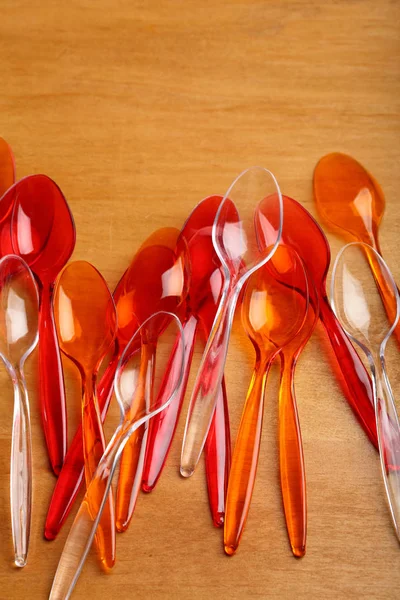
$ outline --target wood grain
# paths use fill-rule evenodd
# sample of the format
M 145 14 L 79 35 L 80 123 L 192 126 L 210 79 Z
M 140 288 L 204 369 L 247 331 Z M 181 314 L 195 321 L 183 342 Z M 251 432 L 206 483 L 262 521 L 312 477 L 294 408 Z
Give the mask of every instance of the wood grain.
M 205 195 L 224 192 L 234 177 L 247 166 L 260 163 L 275 172 L 284 193 L 298 199 L 315 215 L 311 186 L 313 169 L 320 155 L 336 150 L 350 153 L 368 167 L 382 185 L 388 201 L 381 233 L 382 249 L 398 281 L 400 277 L 399 244 L 400 207 L 397 191 L 400 186 L 400 4 L 397 0 L 276 1 L 142 0 L 73 0 L 69 2 L 2 0 L 0 26 L 0 134 L 8 140 L 16 155 L 18 176 L 42 172 L 54 178 L 67 196 L 75 217 L 78 236 L 74 258 L 92 261 L 113 288 L 140 243 L 158 226 L 180 226 L 193 206 Z M 400 596 L 400 553 L 385 506 L 377 456 L 356 423 L 333 375 L 325 333 L 319 328 L 300 360 L 296 385 L 305 449 L 309 510 L 308 550 L 301 562 L 291 556 L 284 525 L 277 470 L 277 377 L 270 381 L 258 475 L 251 510 L 239 553 L 231 559 L 223 555 L 221 532 L 212 527 L 208 507 L 203 466 L 189 482 L 177 475 L 184 420 L 182 420 L 159 487 L 149 496 L 142 495 L 129 532 L 118 536 L 118 559 L 114 571 L 107 576 L 100 572 L 94 557 L 88 560 L 73 597 L 107 599 L 314 598 L 359 598 L 394 599 Z M 28 364 L 34 439 L 34 518 L 28 567 L 19 572 L 12 567 L 8 490 L 12 397 L 7 375 L 1 370 L 0 441 L 0 599 L 47 598 L 68 527 L 55 542 L 45 542 L 41 533 L 54 480 L 45 455 L 36 394 L 37 355 Z M 237 329 L 232 341 L 226 375 L 235 436 L 254 357 Z M 66 364 L 70 414 L 75 418 L 79 410 L 79 389 L 74 369 Z M 400 395 L 400 373 L 397 354 L 391 364 L 395 391 Z M 108 436 L 118 420 L 115 404 L 108 420 Z M 329 235 L 334 257 L 343 242 Z

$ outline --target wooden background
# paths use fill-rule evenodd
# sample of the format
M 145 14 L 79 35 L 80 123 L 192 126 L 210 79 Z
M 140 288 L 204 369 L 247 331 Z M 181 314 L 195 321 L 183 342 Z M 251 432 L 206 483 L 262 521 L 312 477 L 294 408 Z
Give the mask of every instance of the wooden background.
M 0 0 L 0 133 L 14 148 L 19 177 L 31 173 L 47 173 L 62 187 L 75 216 L 78 237 L 74 258 L 92 260 L 113 288 L 140 243 L 158 226 L 180 226 L 193 206 L 206 195 L 225 192 L 233 178 L 246 167 L 258 163 L 274 171 L 284 192 L 300 201 L 315 215 L 311 175 L 318 158 L 334 149 L 352 154 L 372 171 L 386 192 L 387 208 L 381 232 L 382 249 L 396 277 L 400 280 L 399 246 L 400 126 L 400 3 L 395 0 L 376 1 L 338 0 L 334 2 L 199 0 L 106 1 L 72 0 L 68 2 Z M 91 555 L 72 598 L 123 599 L 299 598 L 398 598 L 400 594 L 400 553 L 385 506 L 378 459 L 346 403 L 331 368 L 325 333 L 319 327 L 300 361 L 296 381 L 307 468 L 309 521 L 307 556 L 299 561 L 291 556 L 283 519 L 277 468 L 276 435 L 277 401 L 276 372 L 268 389 L 263 441 L 251 512 L 238 555 L 229 559 L 222 551 L 222 532 L 212 528 L 202 465 L 191 480 L 181 480 L 178 471 L 183 418 L 159 486 L 151 496 L 141 496 L 130 531 L 118 536 L 118 561 L 111 575 L 103 575 Z M 6 374 L 1 370 L 0 444 L 0 599 L 47 598 L 71 518 L 57 541 L 45 542 L 41 534 L 54 480 L 47 463 L 38 414 L 35 355 L 27 367 L 31 396 L 34 443 L 34 516 L 29 562 L 24 570 L 13 569 L 8 494 L 12 391 Z M 237 333 L 233 337 L 226 374 L 235 436 L 254 357 Z M 80 406 L 77 373 L 66 363 L 69 407 L 75 418 Z M 400 374 L 396 353 L 391 364 L 395 391 L 400 395 Z M 108 436 L 118 420 L 114 404 L 108 425 Z M 343 242 L 330 235 L 334 257 Z

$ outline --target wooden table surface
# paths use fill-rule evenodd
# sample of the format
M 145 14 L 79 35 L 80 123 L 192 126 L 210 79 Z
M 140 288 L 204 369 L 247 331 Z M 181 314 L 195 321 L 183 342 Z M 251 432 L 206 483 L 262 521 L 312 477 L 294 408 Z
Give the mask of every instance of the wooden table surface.
M 140 243 L 156 228 L 166 225 L 180 227 L 193 206 L 206 195 L 224 192 L 238 172 L 253 164 L 264 165 L 276 174 L 283 192 L 296 198 L 315 215 L 311 175 L 318 158 L 334 149 L 352 154 L 373 172 L 385 191 L 388 206 L 381 230 L 382 249 L 396 277 L 400 280 L 399 243 L 400 205 L 396 192 L 400 185 L 400 4 L 397 0 L 316 2 L 312 1 L 113 1 L 32 2 L 3 0 L 0 4 L 0 134 L 10 142 L 16 156 L 18 177 L 43 172 L 55 179 L 65 193 L 76 219 L 77 243 L 73 258 L 93 261 L 113 288 Z M 332 373 L 332 354 L 320 326 L 300 359 L 296 381 L 307 471 L 309 524 L 307 554 L 301 561 L 291 557 L 282 511 L 277 465 L 277 378 L 274 370 L 268 391 L 259 467 L 250 515 L 238 554 L 230 559 L 223 554 L 222 533 L 211 525 L 202 463 L 192 480 L 181 479 L 178 473 L 183 417 L 159 486 L 150 496 L 141 495 L 130 531 L 118 536 L 118 559 L 112 574 L 104 575 L 91 555 L 72 598 L 114 599 L 309 598 L 400 598 L 400 553 L 386 509 L 378 457 L 355 420 Z M 55 542 L 46 542 L 41 534 L 54 479 L 48 467 L 40 424 L 37 393 L 37 355 L 27 365 L 32 411 L 34 450 L 34 513 L 29 561 L 24 570 L 13 569 L 8 495 L 12 389 L 3 368 L 1 372 L 0 445 L 0 599 L 46 599 L 72 518 Z M 254 357 L 238 333 L 234 333 L 226 371 L 233 433 L 235 437 Z M 65 360 L 69 408 L 73 421 L 79 412 L 79 386 L 76 372 Z M 395 358 L 392 370 L 394 388 L 400 397 L 400 373 Z M 108 436 L 118 420 L 114 402 L 107 428 Z M 329 234 L 333 257 L 344 242 Z

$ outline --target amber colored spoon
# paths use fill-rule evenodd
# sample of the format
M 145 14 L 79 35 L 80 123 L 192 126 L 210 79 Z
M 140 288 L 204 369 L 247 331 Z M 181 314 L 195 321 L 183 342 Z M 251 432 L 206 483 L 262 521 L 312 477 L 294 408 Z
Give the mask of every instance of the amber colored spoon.
M 245 402 L 233 455 L 228 487 L 225 518 L 224 541 L 225 552 L 229 555 L 233 555 L 238 547 L 248 515 L 256 476 L 261 438 L 265 388 L 270 367 L 274 359 L 284 346 L 296 336 L 304 322 L 308 306 L 308 290 L 305 296 L 297 290 L 307 290 L 306 277 L 303 264 L 296 252 L 288 246 L 280 245 L 269 262 L 251 275 L 245 289 L 242 306 L 242 323 L 255 349 L 256 359 L 253 375 Z
M 293 554 L 297 557 L 304 556 L 306 549 L 307 523 L 306 482 L 301 433 L 295 391 L 295 371 L 298 359 L 316 327 L 319 315 L 319 302 L 317 292 L 310 274 L 306 272 L 307 289 L 301 287 L 301 281 L 299 287 L 299 292 L 305 295 L 308 288 L 309 302 L 305 320 L 302 327 L 294 338 L 282 348 L 280 353 L 281 367 L 279 397 L 279 454 L 281 489 L 286 523 L 289 540 Z
M 385 206 L 385 199 L 381 188 L 377 182 L 360 163 L 350 156 L 340 153 L 331 153 L 320 159 L 315 168 L 314 175 L 314 192 L 316 204 L 321 217 L 334 231 L 338 233 L 348 241 L 361 241 L 371 246 L 382 256 L 378 238 L 378 230 L 383 214 Z M 381 271 L 379 261 L 374 259 L 374 255 L 370 252 L 367 256 L 381 295 L 390 322 L 394 322 L 396 315 L 395 309 L 396 301 L 384 275 Z M 400 343 L 400 323 L 395 328 L 395 335 Z
M 64 268 L 57 281 L 54 294 L 54 314 L 60 348 L 78 367 L 82 380 L 82 410 L 83 444 L 86 486 L 88 487 L 105 449 L 105 441 L 96 393 L 96 378 L 101 363 L 114 341 L 117 326 L 115 304 L 105 281 L 99 272 L 87 261 L 77 261 L 71 263 Z M 115 563 L 115 521 L 112 494 L 110 493 L 108 502 L 96 535 L 96 541 L 102 563 L 109 568 Z
M 14 184 L 15 180 L 15 163 L 13 154 L 10 146 L 4 139 L 0 137 L 0 197 Z

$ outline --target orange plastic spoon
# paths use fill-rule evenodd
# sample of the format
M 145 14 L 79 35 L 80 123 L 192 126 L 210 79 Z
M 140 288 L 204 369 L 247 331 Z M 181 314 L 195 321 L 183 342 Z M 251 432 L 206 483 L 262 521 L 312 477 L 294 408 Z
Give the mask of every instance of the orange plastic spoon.
M 8 144 L 4 139 L 0 137 L 0 197 L 12 186 L 15 181 L 15 163 L 13 154 L 11 148 Z
M 382 256 L 378 238 L 378 230 L 383 214 L 385 206 L 385 200 L 381 187 L 362 165 L 350 156 L 340 153 L 332 153 L 321 158 L 314 170 L 314 193 L 318 211 L 322 219 L 336 232 L 342 235 L 348 241 L 360 241 L 370 245 Z M 389 317 L 390 322 L 394 322 L 396 315 L 396 301 L 384 275 L 382 274 L 379 261 L 375 260 L 372 252 L 367 257 L 379 288 L 386 311 Z M 395 328 L 395 335 L 400 343 L 400 323 Z
M 279 454 L 281 487 L 286 523 L 289 540 L 293 554 L 298 557 L 302 557 L 305 553 L 306 547 L 307 522 L 306 485 L 304 461 L 300 425 L 298 415 L 294 383 L 296 364 L 301 353 L 314 331 L 319 315 L 319 303 L 316 289 L 309 273 L 307 273 L 307 278 L 309 302 L 305 320 L 302 327 L 294 338 L 282 348 L 280 353 L 281 365 L 279 400 Z M 308 292 L 300 287 L 300 291 L 304 294 Z
M 229 555 L 234 554 L 238 547 L 248 515 L 256 475 L 261 437 L 265 389 L 267 377 L 272 362 L 281 349 L 293 339 L 303 325 L 308 305 L 308 291 L 305 296 L 297 290 L 308 290 L 303 264 L 296 253 L 288 246 L 280 245 L 269 262 L 251 276 L 245 289 L 242 307 L 242 323 L 256 351 L 256 361 L 241 420 L 233 456 L 228 486 L 225 520 L 224 540 L 225 552 Z
M 116 331 L 116 311 L 112 296 L 103 277 L 91 264 L 85 261 L 77 261 L 71 263 L 64 268 L 56 284 L 54 299 L 54 313 L 60 348 L 78 367 L 82 380 L 82 407 L 83 441 L 86 486 L 88 487 L 105 448 L 105 442 L 96 394 L 96 381 L 98 370 L 103 359 L 113 343 Z M 115 523 L 112 493 L 111 492 L 96 535 L 96 543 L 103 565 L 110 569 L 115 563 Z

